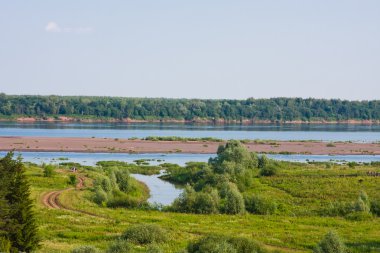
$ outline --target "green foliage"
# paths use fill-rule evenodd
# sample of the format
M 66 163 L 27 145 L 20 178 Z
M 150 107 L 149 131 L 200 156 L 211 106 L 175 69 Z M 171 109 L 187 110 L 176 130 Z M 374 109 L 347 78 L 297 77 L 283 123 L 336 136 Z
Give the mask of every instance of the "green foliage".
M 187 249 L 188 253 L 261 253 L 266 252 L 258 244 L 251 240 L 246 238 L 238 237 L 231 237 L 215 235 L 210 235 L 200 239 L 197 241 L 189 243 Z
M 379 216 L 380 216 L 380 201 L 378 200 L 372 200 L 371 203 L 371 207 L 370 209 L 372 214 Z
M 260 169 L 260 175 L 263 176 L 273 176 L 277 174 L 277 169 L 274 164 L 273 166 L 271 163 L 271 165 L 267 165 L 264 167 Z
M 147 249 L 146 253 L 164 253 L 164 251 L 157 245 L 156 245 L 152 244 L 154 245 L 149 245 Z
M 259 120 L 286 121 L 301 120 L 305 121 L 316 120 L 346 120 L 350 119 L 371 120 L 380 120 L 379 110 L 380 100 L 368 101 L 351 101 L 335 99 L 326 100 L 326 99 L 279 98 L 263 99 L 229 100 L 185 99 L 141 98 L 101 97 L 59 96 L 44 96 L 10 95 L 0 94 L 0 115 L 4 117 L 10 117 L 18 115 L 24 115 L 44 118 L 48 115 L 53 116 L 76 116 L 80 118 L 114 118 L 118 119 L 127 118 L 148 120 L 171 119 L 189 120 L 206 119 L 212 121 L 220 119 L 240 121 L 254 119 Z
M 354 204 L 353 207 L 353 213 L 352 213 L 347 217 L 354 220 L 362 220 L 371 217 L 370 212 L 371 208 L 371 204 L 367 194 L 363 191 L 361 191 L 357 200 Z
M 344 253 L 348 251 L 346 251 L 346 247 L 345 245 L 338 235 L 334 232 L 330 231 L 321 241 L 316 247 L 314 250 L 315 253 Z
M 245 212 L 245 205 L 244 200 L 242 194 L 237 190 L 239 189 L 230 188 L 226 193 L 225 203 L 223 208 L 225 213 L 230 214 L 240 214 Z
M 37 233 L 38 228 L 33 209 L 33 203 L 30 197 L 30 188 L 29 183 L 25 174 L 25 169 L 21 161 L 21 158 L 13 159 L 13 152 L 9 152 L 4 158 L 0 159 L 0 181 L 1 185 L 0 196 L 0 216 L 2 220 L 0 220 L 0 235 L 4 234 L 11 244 L 11 251 L 29 252 L 38 248 L 39 246 L 40 239 Z
M 252 169 L 257 167 L 258 160 L 257 156 L 253 153 L 249 152 L 246 147 L 242 145 L 240 141 L 230 140 L 224 146 L 222 145 L 218 147 L 217 153 L 217 157 L 210 159 L 209 163 L 214 169 L 215 173 L 223 173 L 236 174 L 241 172 L 241 170 L 248 169 Z
M 272 200 L 267 197 L 258 195 L 253 195 L 249 196 L 245 196 L 245 206 L 247 211 L 251 213 L 258 214 L 266 215 L 273 214 L 277 211 L 278 205 L 275 201 Z
M 98 249 L 92 246 L 82 246 L 77 248 L 76 248 L 71 251 L 71 253 L 100 253 Z
M 266 155 L 261 155 L 258 159 L 258 168 L 261 169 L 265 168 L 268 165 L 269 161 L 269 160 Z
M 354 221 L 360 221 L 371 220 L 373 217 L 371 213 L 364 211 L 357 211 L 350 213 L 345 216 L 346 219 Z
M 106 253 L 128 253 L 133 252 L 132 248 L 129 242 L 125 240 L 120 240 L 120 239 L 111 243 L 106 251 Z
M 76 185 L 77 183 L 77 179 L 76 175 L 70 175 L 69 178 L 68 183 L 71 185 Z
M 176 199 L 172 205 L 171 210 L 173 211 L 189 213 L 209 214 L 214 213 L 219 213 L 219 205 L 220 199 L 217 191 L 214 189 L 209 190 L 209 192 L 205 191 L 199 192 L 193 191 L 195 190 L 188 185 L 178 199 Z
M 96 187 L 95 189 L 94 202 L 100 205 L 106 205 L 106 204 L 108 200 L 108 196 L 106 192 L 100 187 Z
M 167 231 L 163 229 L 159 226 L 154 224 L 142 224 L 138 225 L 135 225 L 128 228 L 123 234 L 121 238 L 130 242 L 137 244 L 142 244 L 161 243 L 167 241 L 168 237 L 168 235 Z
M 135 179 L 131 178 L 128 170 L 123 168 L 113 167 L 108 167 L 108 166 L 100 170 L 103 172 L 94 182 L 94 190 L 93 201 L 98 204 L 103 206 L 114 207 L 127 207 L 132 208 L 137 207 L 144 204 L 148 196 L 148 189 L 143 185 L 138 183 Z
M 10 240 L 5 237 L 0 236 L 0 252 L 5 253 L 9 253 L 11 248 L 11 244 Z
M 54 174 L 54 168 L 55 170 L 54 166 L 49 164 L 50 165 L 46 165 L 43 167 L 43 171 L 44 177 L 52 177 Z
M 107 169 L 114 169 L 116 168 L 120 170 L 126 170 L 130 172 L 130 173 L 134 173 L 147 175 L 160 174 L 160 170 L 164 169 L 160 166 L 150 166 L 147 160 L 145 159 L 134 160 L 138 164 L 132 164 L 122 161 L 100 161 L 96 163 L 97 165 L 106 170 Z

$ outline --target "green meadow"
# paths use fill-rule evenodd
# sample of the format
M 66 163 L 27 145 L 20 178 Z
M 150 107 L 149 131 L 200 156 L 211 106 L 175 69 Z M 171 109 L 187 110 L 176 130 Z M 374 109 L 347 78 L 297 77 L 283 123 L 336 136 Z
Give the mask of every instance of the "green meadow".
M 242 237 L 252 239 L 271 252 L 310 252 L 329 230 L 337 232 L 347 246 L 350 252 L 380 252 L 380 218 L 373 214 L 362 216 L 341 215 L 327 212 L 337 203 L 349 205 L 357 200 L 360 191 L 365 191 L 373 203 L 380 201 L 380 177 L 366 175 L 369 171 L 380 172 L 379 164 L 358 165 L 354 166 L 318 163 L 314 164 L 287 163 L 283 162 L 274 176 L 266 177 L 254 174 L 249 188 L 245 190 L 245 194 L 257 194 L 273 201 L 278 207 L 274 213 L 265 215 L 247 213 L 234 215 L 226 214 L 197 214 L 155 210 L 147 208 L 127 208 L 123 207 L 111 208 L 97 204 L 93 201 L 95 180 L 101 174 L 100 170 L 88 167 L 80 167 L 79 174 L 85 177 L 85 187 L 79 190 L 63 191 L 59 200 L 64 206 L 74 210 L 81 210 L 88 213 L 58 209 L 49 209 L 42 204 L 43 195 L 50 191 L 69 188 L 69 175 L 72 174 L 66 166 L 57 169 L 52 177 L 44 177 L 43 168 L 27 163 L 27 174 L 30 181 L 42 242 L 39 252 L 69 252 L 73 249 L 85 245 L 91 245 L 103 251 L 130 226 L 138 224 L 157 224 L 168 232 L 171 239 L 157 245 L 165 252 L 182 252 L 189 242 L 211 234 Z M 131 244 L 135 252 L 146 252 L 146 246 Z

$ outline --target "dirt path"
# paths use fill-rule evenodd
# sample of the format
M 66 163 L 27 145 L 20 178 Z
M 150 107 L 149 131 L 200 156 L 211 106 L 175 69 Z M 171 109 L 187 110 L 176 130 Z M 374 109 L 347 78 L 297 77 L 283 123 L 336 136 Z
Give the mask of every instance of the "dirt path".
M 79 190 L 85 188 L 84 184 L 85 178 L 81 176 L 78 177 L 78 182 L 75 188 L 68 188 L 61 190 L 48 192 L 43 196 L 42 200 L 42 204 L 46 207 L 52 209 L 60 209 L 64 210 L 71 211 L 88 215 L 95 217 L 109 219 L 109 218 L 104 216 L 95 214 L 90 212 L 69 207 L 62 204 L 59 199 L 60 195 L 64 192 L 75 190 Z
M 76 189 L 82 189 L 84 186 L 84 177 L 79 176 L 78 178 L 78 182 L 76 186 L 76 188 L 69 188 L 61 190 L 56 191 L 52 191 L 47 193 L 43 196 L 42 203 L 47 207 L 53 209 L 62 209 L 71 210 L 61 204 L 59 200 L 59 196 L 62 195 L 60 194 L 66 191 L 70 191 Z

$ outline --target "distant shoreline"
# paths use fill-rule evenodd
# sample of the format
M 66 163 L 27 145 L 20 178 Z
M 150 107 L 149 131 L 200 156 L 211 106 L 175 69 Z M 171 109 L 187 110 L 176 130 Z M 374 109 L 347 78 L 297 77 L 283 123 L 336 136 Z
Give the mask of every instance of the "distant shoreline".
M 205 154 L 212 154 L 216 153 L 218 146 L 225 142 L 207 141 L 163 141 L 137 140 L 133 140 L 113 138 L 68 138 L 46 137 L 0 137 L 0 151 L 9 151 L 13 150 L 20 151 L 49 152 L 70 152 L 93 153 L 182 153 Z M 243 143 L 250 151 L 259 153 L 282 154 L 299 154 L 322 155 L 380 155 L 380 143 L 361 143 L 339 142 L 329 143 L 317 141 L 248 141 Z
M 180 120 L 176 119 L 161 119 L 145 120 L 125 118 L 126 119 L 104 118 L 98 118 L 100 119 L 90 118 L 68 117 L 61 116 L 59 117 L 48 117 L 44 118 L 36 117 L 26 117 L 4 118 L 0 118 L 0 122 L 12 122 L 29 123 L 40 122 L 63 123 L 70 123 L 74 122 L 85 123 L 171 123 L 188 124 L 192 123 L 199 124 L 214 124 L 218 125 L 229 124 L 240 124 L 244 125 L 263 124 L 330 124 L 338 124 L 367 125 L 380 124 L 380 120 L 357 120 L 353 119 L 349 120 L 334 121 L 320 120 L 304 121 L 300 120 L 288 121 L 279 121 L 247 119 L 241 120 L 229 120 L 219 119 L 215 120 L 209 119 Z

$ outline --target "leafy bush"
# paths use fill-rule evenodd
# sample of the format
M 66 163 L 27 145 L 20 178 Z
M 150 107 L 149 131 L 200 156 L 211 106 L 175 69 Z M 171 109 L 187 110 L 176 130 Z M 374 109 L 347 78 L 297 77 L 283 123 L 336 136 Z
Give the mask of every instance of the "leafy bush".
M 106 253 L 126 253 L 133 252 L 131 247 L 129 243 L 127 241 L 123 240 L 117 240 L 110 244 L 107 250 L 106 249 Z
M 321 215 L 326 216 L 345 216 L 352 212 L 353 206 L 352 208 L 352 204 L 348 203 L 340 202 L 334 201 L 336 202 L 331 202 L 328 207 L 321 211 Z
M 209 193 L 205 192 L 198 192 L 200 193 L 196 193 L 194 204 L 194 212 L 196 213 L 205 214 L 218 213 L 219 205 L 219 197 L 217 192 L 213 192 Z
M 71 253 L 99 253 L 98 249 L 94 248 L 96 247 L 90 246 L 82 246 L 77 248 L 76 248 L 71 251 Z
M 224 212 L 228 214 L 240 214 L 245 212 L 245 206 L 243 197 L 241 193 L 236 189 L 230 189 L 226 194 L 225 202 L 224 207 Z
M 204 191 L 205 192 L 195 192 L 189 185 L 182 194 L 175 201 L 172 205 L 172 211 L 191 213 L 208 214 L 215 213 L 219 213 L 219 205 L 220 199 L 217 191 L 212 189 L 208 192 Z
M 69 184 L 74 185 L 76 185 L 77 181 L 77 179 L 76 175 L 70 175 L 69 178 Z
M 263 176 L 273 176 L 277 174 L 277 168 L 273 165 L 268 165 L 260 169 L 260 175 Z
M 213 235 L 208 236 L 204 237 L 197 241 L 189 243 L 187 249 L 188 253 L 262 253 L 266 251 L 261 248 L 257 243 L 251 240 L 246 238 L 236 237 L 232 237 Z
M 269 198 L 257 195 L 254 195 L 250 196 L 245 196 L 245 206 L 247 211 L 251 213 L 260 214 L 266 215 L 275 213 L 278 207 L 277 203 Z
M 258 168 L 261 169 L 262 169 L 268 166 L 269 160 L 266 155 L 263 155 L 259 157 L 258 160 Z
M 100 205 L 105 205 L 107 202 L 108 198 L 107 194 L 102 188 L 98 187 L 95 189 L 94 202 Z
M 138 225 L 135 225 L 130 227 L 123 233 L 122 238 L 122 239 L 138 244 L 144 244 L 159 243 L 164 242 L 168 239 L 168 235 L 167 231 L 163 229 L 159 226 L 154 224 L 142 224 Z
M 52 177 L 54 174 L 54 166 L 52 165 L 45 165 L 43 169 L 44 178 L 45 177 Z
M 321 241 L 316 247 L 314 250 L 315 253 L 344 253 L 346 252 L 346 248 L 344 243 L 343 242 L 335 232 L 330 231 Z

